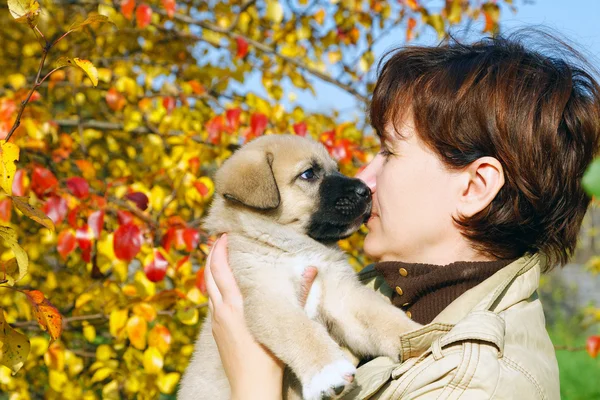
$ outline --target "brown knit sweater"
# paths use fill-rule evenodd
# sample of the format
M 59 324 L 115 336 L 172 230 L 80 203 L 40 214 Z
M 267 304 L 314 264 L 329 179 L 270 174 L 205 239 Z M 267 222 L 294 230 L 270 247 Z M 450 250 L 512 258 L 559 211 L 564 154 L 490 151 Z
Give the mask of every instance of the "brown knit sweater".
M 392 299 L 392 303 L 403 310 L 415 321 L 422 324 L 430 323 L 437 315 L 453 301 L 465 292 L 477 285 L 513 261 L 514 260 L 501 260 L 497 261 L 473 262 L 456 262 L 443 266 L 427 264 L 417 264 L 392 261 L 375 263 L 374 267 L 384 278 L 387 284 L 395 291 Z

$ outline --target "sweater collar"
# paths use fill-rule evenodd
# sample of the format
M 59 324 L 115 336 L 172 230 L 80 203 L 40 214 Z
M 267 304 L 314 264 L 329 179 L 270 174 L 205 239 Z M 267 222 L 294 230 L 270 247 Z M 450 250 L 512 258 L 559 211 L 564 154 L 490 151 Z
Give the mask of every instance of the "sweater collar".
M 424 324 L 430 323 L 443 309 L 468 290 L 476 286 L 513 261 L 514 260 L 499 260 L 497 261 L 469 262 L 456 262 L 446 265 L 423 264 L 394 261 L 380 262 L 375 264 L 374 268 L 383 276 L 386 282 L 394 291 L 392 299 L 393 304 L 402 309 L 417 322 Z

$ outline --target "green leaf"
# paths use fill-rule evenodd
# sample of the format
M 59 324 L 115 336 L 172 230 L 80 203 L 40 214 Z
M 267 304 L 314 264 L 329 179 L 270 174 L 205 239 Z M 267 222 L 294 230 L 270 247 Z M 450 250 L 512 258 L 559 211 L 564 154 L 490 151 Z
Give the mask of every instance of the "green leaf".
M 582 179 L 582 185 L 585 191 L 591 196 L 600 197 L 600 158 L 595 158 L 592 162 L 588 167 Z
M 88 76 L 92 82 L 93 86 L 97 86 L 98 82 L 98 72 L 95 66 L 88 60 L 77 58 L 72 59 L 67 57 L 62 57 L 58 59 L 56 64 L 57 68 L 68 66 L 75 66 L 81 68 Z
M 37 17 L 40 12 L 40 8 L 39 3 L 35 0 L 8 0 L 8 7 L 10 12 L 12 16 L 17 22 L 22 23 L 33 23 Z
M 13 204 L 24 214 L 33 220 L 53 231 L 55 231 L 55 227 L 53 221 L 40 210 L 36 208 L 29 204 L 29 198 L 25 196 L 12 196 Z
M 4 141 L 0 143 L 0 167 L 1 171 L 0 180 L 0 186 L 8 195 L 12 195 L 12 186 L 16 170 L 16 166 L 15 162 L 19 160 L 19 147 L 13 143 Z
M 16 281 L 20 280 L 27 272 L 28 270 L 28 257 L 26 253 L 23 249 L 18 243 L 18 239 L 16 231 L 9 227 L 0 225 L 0 235 L 4 240 L 7 246 L 11 248 L 15 255 L 19 268 L 19 278 L 14 280 Z
M 73 32 L 81 29 L 85 26 L 94 23 L 109 23 L 114 24 L 108 17 L 100 14 L 94 13 L 90 13 L 84 21 L 80 22 L 76 22 L 71 25 L 68 30 Z
M 3 310 L 0 308 L 0 364 L 6 366 L 12 370 L 12 374 L 15 375 L 24 364 L 30 351 L 30 344 L 29 340 L 25 335 L 20 333 L 15 330 L 6 322 Z

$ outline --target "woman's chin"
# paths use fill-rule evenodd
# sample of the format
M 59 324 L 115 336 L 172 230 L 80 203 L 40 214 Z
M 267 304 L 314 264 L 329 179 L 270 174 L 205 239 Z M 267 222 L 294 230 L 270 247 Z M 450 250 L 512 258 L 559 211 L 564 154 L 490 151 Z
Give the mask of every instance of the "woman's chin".
M 381 257 L 381 249 L 378 249 L 378 243 L 377 239 L 372 231 L 369 231 L 364 240 L 363 247 L 364 253 L 370 258 L 376 261 Z

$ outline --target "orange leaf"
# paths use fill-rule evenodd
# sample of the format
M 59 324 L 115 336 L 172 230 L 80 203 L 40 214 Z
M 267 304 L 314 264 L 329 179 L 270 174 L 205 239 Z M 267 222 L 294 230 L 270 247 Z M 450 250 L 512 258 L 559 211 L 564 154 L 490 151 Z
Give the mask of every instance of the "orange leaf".
M 32 305 L 35 316 L 41 328 L 50 334 L 52 341 L 57 340 L 60 336 L 62 332 L 62 317 L 57 308 L 51 304 L 41 291 L 35 290 L 23 290 Z
M 135 0 L 122 0 L 121 3 L 121 11 L 123 15 L 126 19 L 131 20 L 133 16 L 133 11 L 135 7 Z
M 127 334 L 132 346 L 137 349 L 142 350 L 146 347 L 146 342 L 147 324 L 146 320 L 141 317 L 137 315 L 133 315 L 128 321 L 126 327 Z

